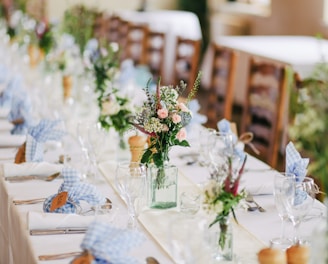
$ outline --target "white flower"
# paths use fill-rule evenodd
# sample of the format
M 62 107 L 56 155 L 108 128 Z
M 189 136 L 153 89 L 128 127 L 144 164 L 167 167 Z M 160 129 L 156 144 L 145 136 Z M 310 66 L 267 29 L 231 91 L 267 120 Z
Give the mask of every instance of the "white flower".
M 101 114 L 104 115 L 113 115 L 117 114 L 120 110 L 120 105 L 114 100 L 107 100 L 109 101 L 104 101 L 102 104 L 102 110 Z

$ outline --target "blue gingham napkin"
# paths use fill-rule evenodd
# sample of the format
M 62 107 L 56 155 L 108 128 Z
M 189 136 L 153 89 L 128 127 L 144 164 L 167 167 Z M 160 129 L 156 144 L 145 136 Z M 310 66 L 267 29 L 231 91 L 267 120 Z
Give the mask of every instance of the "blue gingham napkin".
M 94 221 L 89 226 L 81 245 L 82 250 L 88 250 L 95 258 L 94 263 L 128 264 L 135 264 L 139 263 L 137 260 L 130 256 L 128 256 L 128 251 L 137 246 L 144 241 L 144 236 L 139 232 L 134 230 L 124 229 L 119 229 L 114 227 L 107 223 L 98 221 Z
M 192 114 L 192 117 L 189 123 L 186 128 L 188 130 L 194 125 L 199 125 L 203 124 L 207 122 L 207 118 L 206 116 L 199 113 L 200 108 L 201 108 L 199 103 L 197 99 L 193 99 L 188 103 L 188 107 Z
M 229 120 L 223 119 L 217 123 L 217 126 L 220 132 L 225 133 L 229 133 L 232 135 L 233 151 L 234 155 L 237 156 L 242 162 L 244 159 L 246 154 L 245 153 L 243 150 L 244 149 L 239 148 L 237 144 L 238 140 L 236 135 L 232 132 Z
M 6 88 L 3 94 L 6 94 L 7 98 L 10 102 L 10 111 L 8 115 L 8 121 L 13 122 L 19 120 L 23 120 L 23 122 L 15 125 L 13 129 L 11 130 L 11 134 L 22 135 L 26 134 L 29 126 L 33 125 L 32 108 L 32 104 L 29 96 L 27 92 L 23 86 L 23 81 L 21 76 L 17 75 L 11 79 Z
M 100 193 L 98 191 L 95 186 L 80 181 L 80 174 L 76 169 L 68 167 L 63 168 L 61 173 L 64 179 L 64 181 L 60 187 L 58 193 L 64 192 L 64 191 L 68 192 L 68 196 L 67 203 L 61 207 L 51 212 L 58 213 L 77 213 L 80 206 L 80 201 L 85 201 L 92 206 L 98 205 L 102 205 L 106 203 L 106 198 Z M 50 209 L 52 201 L 56 196 L 58 194 L 54 194 L 46 199 L 43 205 L 43 212 L 50 212 Z
M 56 126 L 62 121 L 58 119 L 56 120 L 47 120 L 45 119 L 40 121 L 38 125 L 29 128 L 27 136 L 25 155 L 26 162 L 39 162 L 43 161 L 43 157 L 44 143 L 49 140 L 58 141 L 66 133 L 62 130 L 56 129 Z
M 286 148 L 286 167 L 285 169 L 287 173 L 293 173 L 296 177 L 297 182 L 302 182 L 307 174 L 307 167 L 309 163 L 309 158 L 302 158 L 292 142 L 289 142 Z
M 11 103 L 12 91 L 8 89 L 7 90 L 8 85 L 9 77 L 10 74 L 8 69 L 5 65 L 1 64 L 0 65 L 0 107 L 4 107 L 9 108 Z

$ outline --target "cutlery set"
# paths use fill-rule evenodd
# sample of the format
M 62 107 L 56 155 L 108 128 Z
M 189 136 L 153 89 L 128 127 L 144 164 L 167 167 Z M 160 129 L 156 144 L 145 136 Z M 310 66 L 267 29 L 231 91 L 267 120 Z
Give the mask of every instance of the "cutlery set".
M 245 199 L 245 201 L 248 203 L 248 208 L 247 209 L 248 211 L 252 211 L 259 210 L 259 212 L 266 212 L 266 210 L 255 201 L 253 196 L 250 194 L 248 194 Z M 253 204 L 256 206 L 250 206 L 249 204 Z

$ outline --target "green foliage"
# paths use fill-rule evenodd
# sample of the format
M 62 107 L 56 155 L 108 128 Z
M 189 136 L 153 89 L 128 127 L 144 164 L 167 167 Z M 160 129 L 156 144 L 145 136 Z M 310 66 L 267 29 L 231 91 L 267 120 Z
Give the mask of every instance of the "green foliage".
M 50 25 L 40 37 L 38 42 L 40 49 L 44 51 L 45 54 L 48 54 L 54 46 L 55 44 L 55 39 L 53 35 L 52 28 Z
M 300 149 L 304 152 L 304 156 L 310 157 L 309 173 L 314 177 L 320 180 L 326 192 L 328 192 L 328 179 L 327 175 L 328 163 L 328 145 L 323 142 L 324 139 L 328 133 L 328 64 L 324 63 L 320 63 L 316 68 L 312 75 L 302 81 L 302 87 L 291 91 L 291 99 L 290 104 L 293 121 L 289 130 L 289 136 L 295 143 L 296 147 Z
M 94 9 L 88 8 L 83 5 L 78 4 L 72 7 L 65 12 L 62 23 L 62 31 L 69 34 L 73 36 L 80 49 L 81 54 L 83 53 L 85 46 L 89 39 L 93 38 L 93 32 L 95 17 L 100 13 Z

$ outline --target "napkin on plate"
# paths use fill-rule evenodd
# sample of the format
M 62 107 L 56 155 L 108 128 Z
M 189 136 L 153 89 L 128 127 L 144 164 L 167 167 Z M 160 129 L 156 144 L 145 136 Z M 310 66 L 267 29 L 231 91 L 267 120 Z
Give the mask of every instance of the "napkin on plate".
M 50 229 L 70 227 L 88 227 L 95 218 L 96 217 L 91 215 L 87 216 L 75 214 L 48 213 L 42 212 L 28 211 L 28 226 L 29 230 L 34 229 Z M 102 215 L 97 215 L 97 219 L 110 222 L 109 221 L 110 216 L 107 213 Z
M 81 248 L 90 252 L 95 258 L 95 263 L 116 263 L 120 264 L 129 263 L 129 264 L 140 263 L 136 259 L 128 255 L 128 251 L 136 247 L 144 241 L 144 236 L 139 232 L 134 230 L 126 229 L 121 229 L 114 227 L 109 224 L 105 222 L 99 221 L 93 221 L 89 226 L 84 238 L 81 244 Z
M 298 182 L 302 182 L 307 173 L 307 167 L 309 163 L 309 158 L 302 158 L 300 154 L 296 149 L 293 143 L 289 142 L 286 148 L 286 167 L 285 169 L 287 173 L 292 173 L 295 175 Z
M 3 172 L 3 176 L 8 177 L 19 176 L 23 176 L 34 175 L 39 176 L 50 175 L 54 173 L 59 172 L 62 170 L 63 165 L 59 164 L 53 164 L 46 162 L 41 162 L 39 163 L 22 163 L 18 164 L 12 163 L 8 163 L 0 164 L 0 175 L 2 171 Z
M 56 129 L 56 126 L 62 121 L 58 120 L 40 120 L 39 124 L 29 129 L 26 142 L 25 157 L 26 162 L 39 162 L 43 161 L 44 143 L 51 140 L 53 141 L 57 141 L 66 133 L 62 130 Z
M 61 173 L 64 179 L 64 181 L 59 188 L 58 193 L 64 192 L 68 192 L 68 197 L 66 203 L 62 206 L 51 212 L 56 213 L 77 213 L 80 209 L 80 202 L 84 201 L 88 203 L 93 206 L 100 205 L 104 205 L 107 201 L 105 197 L 100 193 L 98 191 L 96 187 L 90 184 L 80 181 L 80 173 L 73 168 L 68 167 L 64 167 Z M 44 201 L 43 208 L 43 212 L 50 212 L 51 205 L 53 200 L 58 194 L 53 194 Z
M 4 147 L 2 148 L 9 147 L 18 147 L 22 145 L 25 141 L 26 139 L 26 135 L 14 135 L 1 133 L 0 140 L 0 147 Z

